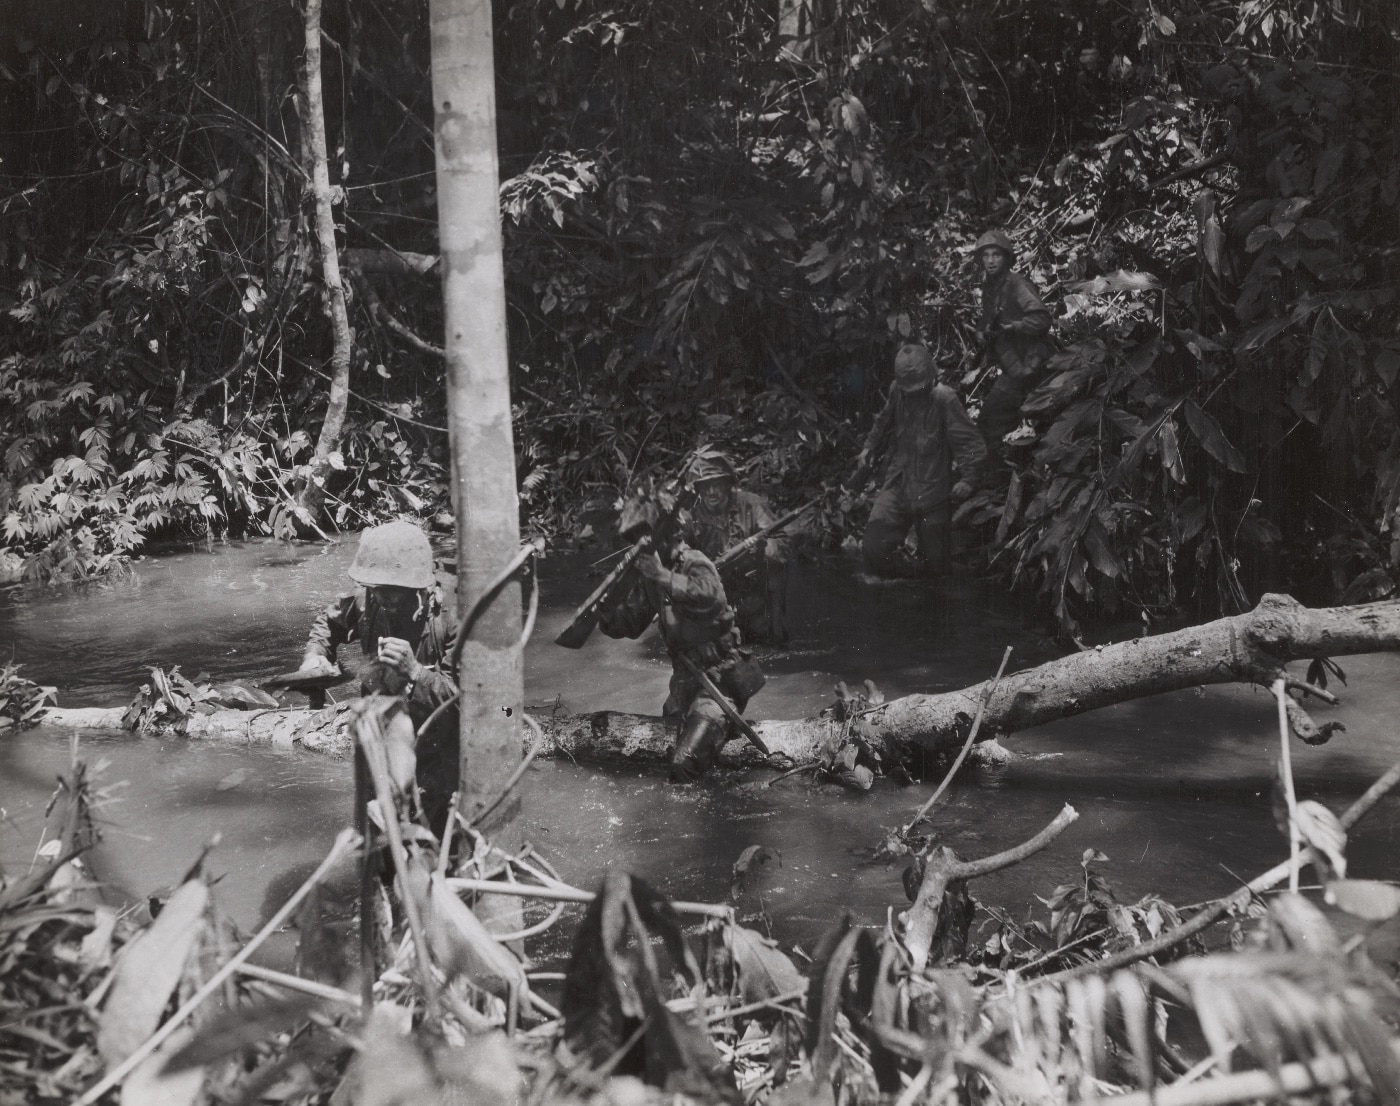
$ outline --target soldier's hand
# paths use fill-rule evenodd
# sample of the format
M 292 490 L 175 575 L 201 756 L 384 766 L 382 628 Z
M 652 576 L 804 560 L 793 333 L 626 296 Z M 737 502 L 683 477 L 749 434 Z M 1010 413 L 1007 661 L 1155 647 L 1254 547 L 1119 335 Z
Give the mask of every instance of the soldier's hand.
M 318 653 L 310 653 L 304 656 L 299 667 L 298 672 L 329 672 L 334 666 L 327 657 Z
M 411 646 L 406 640 L 392 637 L 381 637 L 378 644 L 377 659 L 387 666 L 399 672 L 409 680 L 417 680 L 423 671 L 423 667 L 418 661 Z
M 973 487 L 966 481 L 959 481 L 953 486 L 951 494 L 953 500 L 959 502 L 966 500 L 973 494 Z
M 657 582 L 663 581 L 665 577 L 669 575 L 669 571 L 663 566 L 657 553 L 654 550 L 646 555 L 639 558 L 637 562 L 637 568 L 640 575 L 645 579 Z

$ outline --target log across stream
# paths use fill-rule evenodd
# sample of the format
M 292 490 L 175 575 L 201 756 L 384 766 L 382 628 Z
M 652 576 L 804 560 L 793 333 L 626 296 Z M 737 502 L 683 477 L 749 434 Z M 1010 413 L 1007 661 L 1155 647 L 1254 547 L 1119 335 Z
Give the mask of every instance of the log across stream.
M 1210 684 L 1243 683 L 1265 685 L 1284 675 L 1289 662 L 1400 650 L 1400 602 L 1390 601 L 1350 607 L 1311 609 L 1284 595 L 1266 595 L 1252 612 L 1173 632 L 1097 647 L 953 692 L 906 695 L 862 712 L 877 741 L 896 757 L 915 749 L 939 754 L 955 749 L 965 740 L 979 703 L 987 703 L 981 734 L 992 738 L 1128 700 Z M 345 753 L 345 703 L 318 711 L 292 709 L 248 711 L 224 710 L 190 716 L 180 727 L 187 736 Z M 583 715 L 551 715 L 539 720 L 547 739 L 538 754 L 656 760 L 665 756 L 674 740 L 673 728 L 655 717 L 599 710 Z M 755 720 L 754 725 L 771 750 L 797 763 L 813 760 L 839 736 L 841 723 L 826 712 L 815 717 L 792 720 Z M 46 721 L 67 728 L 119 729 L 124 707 L 51 710 Z M 1330 734 L 1297 702 L 1289 711 L 1295 735 L 1310 743 L 1323 743 Z M 1292 677 L 1300 692 L 1326 700 L 1331 693 Z M 751 760 L 751 750 L 741 747 L 737 755 Z M 735 742 L 725 754 L 735 756 Z
M 1020 918 L 1039 908 L 1034 897 L 1080 877 L 1080 855 L 1092 847 L 1111 857 L 1099 867 L 1128 900 L 1151 890 L 1183 903 L 1233 890 L 1238 875 L 1264 870 L 1287 852 L 1270 814 L 1269 789 L 1277 753 L 1273 703 L 1265 690 L 1238 684 L 1165 692 L 1018 731 L 1004 743 L 1018 755 L 1007 764 L 967 766 L 934 811 L 933 831 L 965 857 L 988 855 L 1033 835 L 1068 801 L 1081 817 L 1050 850 L 977 884 L 978 899 Z M 725 767 L 692 788 L 671 787 L 659 762 L 640 758 L 601 765 L 538 759 L 527 776 L 526 831 L 575 885 L 593 887 L 607 869 L 627 867 L 676 897 L 718 901 L 728 896 L 732 862 L 751 844 L 773 848 L 784 860 L 762 900 L 779 940 L 809 945 L 846 907 L 876 926 L 904 904 L 900 866 L 876 858 L 873 847 L 890 827 L 906 823 L 934 786 L 881 783 L 861 795 L 799 775 L 766 789 L 776 773 L 768 768 Z M 146 559 L 130 581 L 96 589 L 0 591 L 0 633 L 32 679 L 56 686 L 63 705 L 109 707 L 127 702 L 153 665 L 247 683 L 294 665 L 312 615 L 343 587 L 354 539 L 338 546 L 233 543 Z M 113 797 L 99 814 L 107 833 L 93 866 L 124 897 L 160 893 L 216 833 L 222 837 L 212 856 L 222 903 L 245 929 L 259 924 L 268 903 L 323 855 L 351 809 L 348 761 L 279 747 L 95 729 L 79 733 L 79 747 Z M 795 640 L 787 652 L 762 654 L 769 680 L 750 712 L 775 724 L 818 718 L 837 680 L 874 679 L 892 698 L 975 686 L 994 672 L 1006 645 L 1015 647 L 1008 672 L 1032 668 L 1060 653 L 995 592 L 972 581 L 871 586 L 854 579 L 847 563 L 801 565 L 791 600 Z M 655 643 L 596 639 L 576 653 L 549 644 L 591 582 L 578 561 L 547 561 L 539 625 L 526 655 L 529 708 L 536 717 L 587 720 L 605 709 L 611 723 L 657 710 L 669 668 Z M 1382 653 L 1342 660 L 1349 679 L 1339 707 L 1310 707 L 1318 721 L 1345 720 L 1349 730 L 1319 748 L 1294 744 L 1300 794 L 1340 810 L 1400 755 L 1400 657 Z M 22 871 L 32 859 L 45 804 L 69 756 L 72 729 L 47 725 L 0 737 L 0 867 Z M 1393 878 L 1394 843 L 1400 836 L 1400 802 L 1391 801 L 1359 827 L 1347 852 L 1358 877 Z

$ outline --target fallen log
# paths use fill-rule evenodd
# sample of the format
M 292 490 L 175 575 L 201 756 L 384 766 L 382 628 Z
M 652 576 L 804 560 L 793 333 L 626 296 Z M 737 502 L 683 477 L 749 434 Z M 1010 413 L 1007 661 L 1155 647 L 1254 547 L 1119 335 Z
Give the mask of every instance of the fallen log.
M 954 753 L 966 738 L 980 700 L 988 698 L 980 739 L 993 738 L 1136 698 L 1209 684 L 1254 683 L 1266 687 L 1282 675 L 1293 689 L 1305 689 L 1330 702 L 1335 697 L 1287 675 L 1283 666 L 1291 661 L 1400 650 L 1400 601 L 1388 601 L 1357 606 L 1311 609 L 1284 595 L 1265 595 L 1253 611 L 1182 630 L 1096 647 L 1016 673 L 950 693 L 907 695 L 871 709 L 865 717 L 889 753 Z M 231 740 L 310 749 L 344 756 L 349 749 L 344 704 L 322 710 L 221 711 L 187 718 L 182 728 L 190 738 Z M 663 759 L 674 742 L 674 726 L 654 717 L 603 711 L 540 719 L 549 747 L 538 754 L 600 758 Z M 769 748 L 800 763 L 812 760 L 842 729 L 842 724 L 825 712 L 815 718 L 753 723 Z M 119 728 L 123 708 L 54 709 L 45 714 L 44 724 L 75 728 Z M 1295 701 L 1288 714 L 1295 734 L 1308 743 L 1326 740 L 1332 726 L 1318 726 Z M 753 760 L 733 741 L 726 749 L 726 762 Z

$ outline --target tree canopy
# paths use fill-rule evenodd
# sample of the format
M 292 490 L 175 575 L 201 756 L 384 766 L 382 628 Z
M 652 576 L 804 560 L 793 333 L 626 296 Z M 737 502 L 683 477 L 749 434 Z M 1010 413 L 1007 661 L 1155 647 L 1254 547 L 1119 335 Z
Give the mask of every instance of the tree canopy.
M 1385 0 L 1004 0 L 997 4 L 927 0 L 496 0 L 496 70 L 513 384 L 523 526 L 567 537 L 604 512 L 630 475 L 673 458 L 701 439 L 731 446 L 756 482 L 791 503 L 830 486 L 820 528 L 833 544 L 863 522 L 862 506 L 835 492 L 901 340 L 925 340 L 972 405 L 984 394 L 973 336 L 978 281 L 970 245 L 985 228 L 1003 226 L 1057 316 L 1052 369 L 1026 406 L 1037 433 L 1016 449 L 1010 489 L 979 495 L 963 510 L 993 572 L 1037 592 L 1069 633 L 1086 614 L 1241 611 L 1264 590 L 1286 588 L 1310 602 L 1380 598 L 1395 591 L 1400 465 L 1397 407 L 1397 10 Z M 0 327 L 1 543 L 37 576 L 94 575 L 162 533 L 296 532 L 432 510 L 444 501 L 445 443 L 426 0 L 326 1 L 322 17 L 325 111 L 337 227 L 354 331 L 349 416 L 328 473 L 310 473 L 310 452 L 326 408 L 330 325 L 314 242 L 298 8 L 266 1 L 168 6 L 147 0 L 53 6 L 22 0 L 0 43 Z M 326 485 L 323 518 L 300 507 L 291 490 L 310 475 Z

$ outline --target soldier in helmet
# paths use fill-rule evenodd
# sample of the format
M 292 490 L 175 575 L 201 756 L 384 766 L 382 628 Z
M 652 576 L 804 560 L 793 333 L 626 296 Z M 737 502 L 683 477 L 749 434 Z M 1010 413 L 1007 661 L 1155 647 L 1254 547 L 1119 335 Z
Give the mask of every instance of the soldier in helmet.
M 431 548 L 424 532 L 412 522 L 395 521 L 364 531 L 348 574 L 358 586 L 355 592 L 339 597 L 323 610 L 312 626 L 300 669 L 311 673 L 334 662 L 339 646 L 358 639 L 367 662 L 361 672 L 361 694 L 402 695 L 417 731 L 437 708 L 456 694 L 455 673 L 448 670 L 456 626 L 444 610 L 436 584 Z M 458 714 L 452 707 L 441 712 L 417 743 L 417 779 L 429 825 L 439 831 L 445 825 L 451 796 L 457 789 L 459 766 Z
M 1021 405 L 1036 382 L 1053 347 L 1048 337 L 1052 317 L 1030 280 L 1010 269 L 1016 257 L 1010 238 L 1000 230 L 987 231 L 976 243 L 975 252 L 985 275 L 979 336 L 999 372 L 983 404 L 978 423 L 987 447 L 989 476 L 1002 467 L 1003 436 L 1018 426 Z
M 909 343 L 898 349 L 894 366 L 895 381 L 885 406 L 876 418 L 858 458 L 858 470 L 887 453 L 889 459 L 884 482 L 872 508 L 862 540 L 862 555 L 868 571 L 878 575 L 894 575 L 896 552 L 912 528 L 917 531 L 925 571 L 931 575 L 944 575 L 950 568 L 952 503 L 969 497 L 979 481 L 986 450 L 981 437 L 953 389 L 937 382 L 933 357 L 925 345 Z
M 702 671 L 740 712 L 765 681 L 760 668 L 739 646 L 740 636 L 718 570 L 704 553 L 687 545 L 680 536 L 681 526 L 662 524 L 666 515 L 676 510 L 674 503 L 656 495 L 642 494 L 628 500 L 618 526 L 624 538 L 634 542 L 650 532 L 654 536 L 655 548 L 638 561 L 638 579 L 631 592 L 601 617 L 599 627 L 610 637 L 638 638 L 656 618 L 673 667 L 663 715 L 681 724 L 670 767 L 671 778 L 678 782 L 692 782 L 709 769 L 729 736 L 729 724 L 723 709 L 686 663 L 685 657 Z
M 682 533 L 686 541 L 713 561 L 745 539 L 773 524 L 775 518 L 763 498 L 738 486 L 738 475 L 728 456 L 718 451 L 706 451 L 698 455 L 690 470 L 697 497 L 691 518 Z M 787 641 L 786 608 L 788 569 L 791 552 L 789 540 L 779 532 L 766 539 L 763 547 L 724 570 L 725 588 L 744 642 L 781 644 Z

